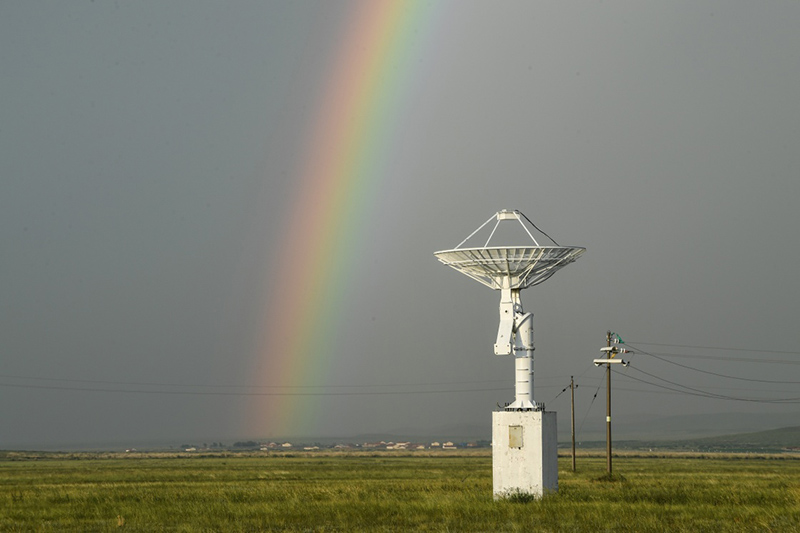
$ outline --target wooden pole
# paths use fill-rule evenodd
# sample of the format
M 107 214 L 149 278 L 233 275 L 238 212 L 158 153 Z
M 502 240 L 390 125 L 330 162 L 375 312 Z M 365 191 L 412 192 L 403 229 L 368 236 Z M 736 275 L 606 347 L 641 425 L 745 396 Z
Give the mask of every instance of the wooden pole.
M 609 475 L 612 474 L 612 451 L 611 416 L 611 364 L 606 364 L 607 380 L 607 415 L 606 419 L 607 433 L 607 471 Z M 607 331 L 607 347 L 611 348 L 611 332 Z M 611 350 L 607 354 L 607 359 L 611 359 Z
M 576 447 L 575 424 L 575 418 L 574 383 L 574 376 L 571 376 L 571 381 L 570 385 L 571 393 L 571 422 L 572 444 L 572 471 L 575 472 L 576 470 Z

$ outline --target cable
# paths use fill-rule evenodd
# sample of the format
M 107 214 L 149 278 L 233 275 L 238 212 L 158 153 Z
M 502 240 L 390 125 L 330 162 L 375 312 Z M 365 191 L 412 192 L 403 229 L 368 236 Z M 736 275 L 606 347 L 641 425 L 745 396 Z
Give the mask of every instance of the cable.
M 770 383 L 779 384 L 800 384 L 800 381 L 767 380 L 752 378 L 746 378 L 728 375 L 700 369 L 675 362 L 646 351 L 632 344 L 625 344 L 634 347 L 636 351 L 635 353 L 641 353 L 652 357 L 673 365 L 699 372 L 720 377 L 750 382 Z
M 547 403 L 551 403 L 553 402 L 562 394 L 571 387 L 568 386 L 563 389 L 551 400 Z
M 320 396 L 349 396 L 392 395 L 440 394 L 447 393 L 509 391 L 508 387 L 500 388 L 415 391 L 386 391 L 368 392 L 362 391 L 340 392 L 221 392 L 150 390 L 116 389 L 94 387 L 89 388 L 37 385 L 25 385 L 6 383 L 0 383 L 0 387 L 31 389 L 60 390 L 83 392 L 150 394 L 199 396 Z
M 746 398 L 736 397 L 714 393 L 690 387 L 668 380 L 634 367 L 629 368 L 649 376 L 686 390 L 675 389 L 647 381 L 636 377 L 623 374 L 616 370 L 613 371 L 619 375 L 655 386 L 678 392 L 685 394 L 718 399 L 759 403 L 800 403 L 800 397 L 794 398 L 770 399 Z
M 795 389 L 788 390 L 784 389 L 777 389 L 773 387 L 761 388 L 754 388 L 738 386 L 721 387 L 717 386 L 704 386 L 703 390 L 711 393 L 715 393 L 715 391 L 720 391 L 719 394 L 724 394 L 724 391 L 735 391 L 736 394 L 747 392 L 754 392 L 756 393 L 772 395 L 780 393 L 792 394 L 796 394 L 799 392 Z M 620 373 L 620 378 L 624 380 L 626 374 Z
M 657 343 L 652 343 L 637 341 L 634 343 L 638 344 L 653 346 L 678 347 L 682 348 L 703 349 L 713 350 L 732 351 L 754 352 L 759 353 L 768 353 L 785 354 L 800 355 L 800 352 L 796 351 L 763 350 L 742 348 L 731 348 L 723 347 L 703 346 Z M 634 344 L 626 341 L 625 344 Z
M 796 360 L 774 359 L 752 358 L 740 358 L 719 356 L 692 354 L 659 353 L 659 355 L 682 358 L 702 359 L 719 360 L 740 363 L 752 362 L 759 363 L 790 364 L 788 365 L 800 365 L 800 361 Z
M 580 433 L 585 422 L 588 417 L 589 413 L 590 412 L 594 402 L 596 399 L 600 389 L 601 388 L 603 383 L 601 382 L 593 396 L 592 400 L 588 409 L 585 415 L 577 432 L 578 435 Z
M 546 233 L 536 226 L 524 213 L 520 212 L 519 212 L 534 228 L 547 237 L 557 246 L 560 246 L 555 240 Z
M 692 391 L 710 396 L 728 399 L 735 399 L 732 397 L 727 397 L 723 395 L 719 395 L 691 387 L 686 386 L 676 382 L 671 381 L 640 369 L 632 366 L 632 369 L 639 372 L 654 378 L 679 387 Z M 615 373 L 622 375 L 621 373 L 615 370 Z
M 630 379 L 660 388 L 675 392 L 680 394 L 697 396 L 704 397 L 713 397 L 706 394 L 694 393 L 685 390 L 677 389 L 669 387 L 655 383 L 633 376 L 625 376 Z M 616 370 L 615 373 L 620 374 Z
M 388 387 L 432 386 L 478 384 L 501 383 L 507 380 L 444 382 L 389 384 L 359 385 L 232 385 L 198 384 L 162 383 L 146 382 L 112 381 L 98 380 L 51 378 L 0 374 L 0 378 L 22 379 L 26 380 L 80 383 L 116 385 L 146 386 L 159 387 L 202 388 L 236 388 L 251 389 L 274 388 L 353 388 Z

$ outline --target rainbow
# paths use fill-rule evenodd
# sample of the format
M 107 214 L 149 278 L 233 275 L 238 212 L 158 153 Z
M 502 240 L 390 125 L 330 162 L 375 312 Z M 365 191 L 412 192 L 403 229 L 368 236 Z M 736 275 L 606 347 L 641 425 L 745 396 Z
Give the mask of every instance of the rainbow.
M 280 254 L 280 263 L 270 274 L 270 298 L 262 321 L 263 333 L 256 358 L 259 363 L 257 381 L 274 393 L 256 397 L 248 412 L 248 433 L 263 436 L 283 436 L 311 431 L 320 412 L 320 397 L 292 394 L 323 382 L 335 359 L 330 347 L 335 344 L 338 321 L 336 311 L 352 282 L 348 276 L 359 253 L 360 227 L 370 214 L 370 204 L 380 187 L 382 164 L 403 107 L 403 99 L 425 40 L 419 35 L 428 33 L 438 4 L 416 0 L 359 0 L 354 3 L 323 89 L 304 155 L 306 161 L 297 181 L 297 191 Z

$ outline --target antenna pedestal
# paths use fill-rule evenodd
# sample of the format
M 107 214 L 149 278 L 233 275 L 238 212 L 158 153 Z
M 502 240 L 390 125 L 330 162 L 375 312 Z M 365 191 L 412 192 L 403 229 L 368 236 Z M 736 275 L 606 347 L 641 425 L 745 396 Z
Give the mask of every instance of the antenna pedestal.
M 524 312 L 520 297 L 520 289 L 510 289 L 506 281 L 505 287 L 501 289 L 500 320 L 497 338 L 494 349 L 496 355 L 508 355 L 513 354 L 515 358 L 515 401 L 504 408 L 508 411 L 533 410 L 543 410 L 544 406 L 536 403 L 533 398 L 533 354 L 534 350 L 533 333 L 533 314 Z
M 549 492 L 556 492 L 558 488 L 557 419 L 556 412 L 535 411 L 519 412 L 500 411 L 492 413 L 493 430 L 492 435 L 493 457 L 493 492 L 495 500 L 505 498 L 519 494 L 528 494 L 538 498 Z
M 515 401 L 504 408 L 507 411 L 540 411 L 544 410 L 544 405 L 534 401 L 532 396 L 533 382 L 533 357 L 517 357 L 515 361 L 515 369 L 516 381 L 515 385 L 516 397 Z

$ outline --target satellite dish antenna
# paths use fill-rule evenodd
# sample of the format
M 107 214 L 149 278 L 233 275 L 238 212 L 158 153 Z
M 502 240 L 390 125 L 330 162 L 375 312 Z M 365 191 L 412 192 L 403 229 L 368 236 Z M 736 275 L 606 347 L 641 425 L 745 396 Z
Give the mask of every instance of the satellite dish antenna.
M 539 229 L 522 212 L 515 210 L 500 210 L 453 249 L 434 252 L 438 260 L 488 287 L 501 292 L 500 309 L 500 322 L 494 350 L 497 355 L 515 355 L 516 372 L 515 401 L 505 407 L 505 411 L 544 411 L 544 405 L 536 403 L 533 398 L 533 314 L 524 312 L 520 297 L 520 290 L 537 285 L 550 278 L 556 271 L 573 262 L 586 250 L 582 247 L 561 246 L 545 233 Z M 492 239 L 498 238 L 501 223 L 506 226 L 516 221 L 524 229 L 533 244 L 509 246 L 490 246 Z M 483 246 L 461 248 L 493 220 L 495 224 Z M 533 234 L 540 234 L 539 241 Z

